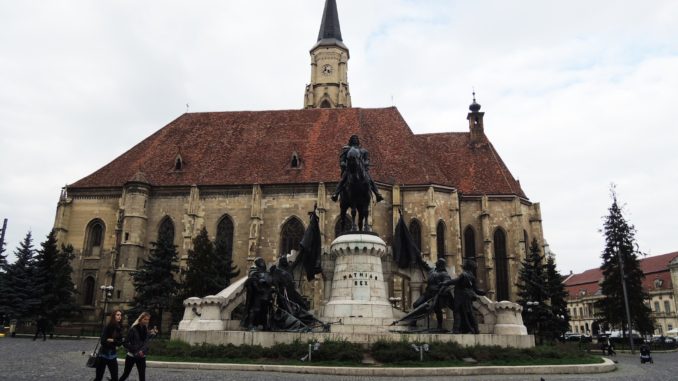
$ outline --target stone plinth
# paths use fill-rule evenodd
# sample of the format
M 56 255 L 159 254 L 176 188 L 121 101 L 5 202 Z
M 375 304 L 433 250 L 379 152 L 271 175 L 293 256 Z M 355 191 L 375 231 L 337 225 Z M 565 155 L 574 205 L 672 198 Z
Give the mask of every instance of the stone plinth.
M 335 239 L 331 244 L 330 253 L 335 262 L 329 302 L 323 308 L 322 321 L 334 321 L 344 318 L 351 318 L 356 324 L 382 326 L 384 321 L 392 321 L 394 316 L 391 305 L 388 300 L 385 281 L 382 268 L 382 258 L 386 253 L 386 246 L 383 240 L 377 236 L 365 234 L 346 234 Z
M 464 347 L 471 347 L 479 345 L 488 346 L 498 346 L 504 348 L 531 348 L 535 346 L 534 336 L 530 335 L 460 334 L 406 334 L 383 332 L 361 333 L 336 332 L 326 333 L 305 333 L 271 332 L 231 331 L 193 331 L 173 330 L 171 336 L 173 340 L 180 340 L 192 344 L 198 344 L 205 343 L 219 345 L 233 344 L 237 346 L 244 345 L 260 345 L 265 348 L 281 343 L 286 343 L 314 341 L 323 342 L 327 340 L 332 340 L 336 341 L 343 340 L 366 345 L 370 345 L 378 341 L 405 341 L 416 343 L 455 342 Z
M 184 301 L 185 310 L 183 318 L 179 325 L 179 330 L 194 331 L 209 331 L 222 330 L 226 328 L 225 323 L 221 316 L 221 309 L 227 299 L 219 296 L 208 296 L 202 299 L 195 297 L 189 298 Z

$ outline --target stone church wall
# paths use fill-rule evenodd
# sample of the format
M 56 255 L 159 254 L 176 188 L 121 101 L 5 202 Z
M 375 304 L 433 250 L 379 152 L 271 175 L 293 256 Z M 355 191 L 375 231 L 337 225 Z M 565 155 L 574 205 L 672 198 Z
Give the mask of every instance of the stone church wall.
M 168 216 L 174 224 L 175 236 L 182 267 L 186 267 L 187 253 L 192 245 L 192 240 L 203 226 L 207 228 L 210 238 L 215 239 L 218 222 L 227 214 L 233 222 L 233 259 L 242 276 L 246 276 L 247 270 L 255 256 L 261 256 L 270 264 L 280 256 L 281 229 L 290 218 L 298 218 L 305 229 L 308 225 L 308 214 L 317 203 L 323 241 L 323 250 L 327 251 L 335 236 L 335 226 L 339 218 L 339 205 L 329 200 L 335 184 L 324 185 L 320 184 L 236 187 L 215 189 L 195 187 L 167 190 L 152 189 L 146 193 L 131 188 L 114 196 L 76 196 L 60 204 L 55 225 L 58 229 L 60 242 L 73 244 L 77 252 L 73 263 L 75 283 L 80 289 L 87 275 L 95 278 L 96 305 L 84 308 L 89 320 L 95 319 L 95 309 L 103 306 L 98 286 L 111 283 L 115 272 L 115 289 L 109 308 L 126 307 L 135 294 L 130 274 L 149 253 L 151 242 L 156 241 L 160 224 Z M 514 197 L 461 197 L 454 189 L 434 186 L 406 186 L 393 188 L 381 186 L 385 201 L 371 206 L 370 223 L 390 247 L 399 206 L 408 225 L 414 218 L 420 223 L 422 250 L 425 259 L 433 263 L 437 257 L 437 225 L 441 220 L 445 227 L 445 258 L 454 272 L 459 272 L 464 254 L 463 232 L 469 225 L 474 229 L 479 286 L 495 293 L 493 233 L 498 227 L 506 232 L 510 299 L 515 300 L 515 285 L 520 264 L 525 252 L 524 230 L 530 241 L 534 236 L 543 245 L 539 204 L 531 204 Z M 83 256 L 88 224 L 95 219 L 99 219 L 106 225 L 103 246 L 99 257 Z M 316 304 L 322 301 L 322 281 L 303 282 L 302 289 Z M 419 280 L 411 285 L 413 297 L 423 291 L 423 283 Z M 389 295 L 393 296 L 393 272 L 388 272 Z M 116 227 L 120 223 L 120 237 L 116 237 Z M 116 239 L 120 239 L 120 247 L 116 249 Z M 113 271 L 117 261 L 117 271 Z

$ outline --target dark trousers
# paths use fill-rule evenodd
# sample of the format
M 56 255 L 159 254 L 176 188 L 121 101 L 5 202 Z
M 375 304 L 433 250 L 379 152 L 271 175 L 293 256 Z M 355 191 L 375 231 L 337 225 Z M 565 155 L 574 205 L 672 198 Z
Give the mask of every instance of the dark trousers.
M 43 338 L 43 341 L 47 340 L 46 339 L 46 330 L 43 328 L 38 328 L 34 336 L 33 340 L 35 340 L 38 338 L 39 334 L 42 334 Z
M 111 378 L 112 381 L 118 381 L 118 366 L 117 359 L 107 359 L 99 356 L 96 368 L 96 372 L 95 381 L 101 381 L 105 372 L 105 368 L 108 367 Z
M 140 358 L 134 357 L 127 355 L 125 359 L 125 365 L 123 373 L 119 380 L 120 381 L 125 381 L 129 375 L 135 364 L 137 368 L 139 381 L 145 381 L 146 358 Z

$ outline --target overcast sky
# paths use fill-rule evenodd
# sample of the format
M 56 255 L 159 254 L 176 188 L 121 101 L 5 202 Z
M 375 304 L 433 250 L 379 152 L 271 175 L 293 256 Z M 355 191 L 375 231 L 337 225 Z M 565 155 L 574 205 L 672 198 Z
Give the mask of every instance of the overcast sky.
M 640 249 L 652 256 L 678 250 L 678 157 L 675 153 L 678 141 L 678 1 L 531 1 L 337 0 L 343 37 L 350 50 L 349 77 L 353 107 L 397 107 L 415 133 L 467 131 L 466 116 L 473 86 L 485 114 L 485 131 L 530 199 L 541 204 L 545 235 L 563 273 L 597 267 L 603 246 L 602 219 L 610 205 L 609 186 L 614 182 L 629 221 L 636 226 Z M 29 229 L 39 244 L 51 228 L 61 187 L 93 172 L 186 111 L 217 111 L 301 109 L 304 89 L 310 78 L 309 50 L 316 41 L 324 0 L 248 1 L 0 1 L 0 219 L 8 217 L 7 252 L 12 252 Z

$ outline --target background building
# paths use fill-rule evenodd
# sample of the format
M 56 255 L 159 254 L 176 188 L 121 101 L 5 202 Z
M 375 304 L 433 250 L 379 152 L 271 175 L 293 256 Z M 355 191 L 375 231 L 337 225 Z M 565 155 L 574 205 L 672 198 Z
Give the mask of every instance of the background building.
M 339 178 L 338 154 L 351 135 L 357 134 L 371 155 L 371 174 L 386 200 L 372 205 L 369 223 L 389 245 L 400 208 L 413 235 L 428 261 L 443 257 L 454 272 L 460 268 L 463 257 L 477 260 L 479 284 L 495 300 L 515 300 L 518 267 L 532 238 L 544 245 L 539 203 L 531 202 L 485 135 L 482 108 L 474 99 L 466 116 L 466 131 L 415 135 L 395 107 L 367 109 L 352 107 L 348 83 L 349 50 L 342 40 L 335 0 L 327 0 L 316 45 L 311 50 L 311 80 L 304 93 L 303 109 L 293 110 L 193 113 L 185 113 L 102 168 L 64 188 L 57 209 L 55 225 L 59 241 L 75 246 L 74 275 L 87 320 L 97 320 L 102 304 L 97 291 L 101 285 L 114 285 L 111 306 L 126 308 L 134 294 L 130 273 L 137 268 L 161 230 L 172 233 L 181 257 L 181 266 L 185 266 L 188 251 L 199 230 L 204 226 L 212 238 L 218 236 L 231 244 L 230 254 L 243 277 L 255 256 L 270 261 L 297 248 L 307 222 L 307 214 L 317 204 L 324 250 L 328 249 L 340 225 L 339 205 L 329 200 Z M 422 290 L 423 278 L 385 264 L 390 296 L 406 309 Z M 302 289 L 316 307 L 322 300 L 323 281 L 304 282 Z
M 644 289 L 648 292 L 650 299 L 645 302 L 652 309 L 652 316 L 655 321 L 655 334 L 660 335 L 664 334 L 668 331 L 678 327 L 678 314 L 676 310 L 676 298 L 678 298 L 678 287 L 674 287 L 678 282 L 678 252 L 664 254 L 640 259 L 640 265 L 645 277 L 643 284 Z M 568 307 L 570 314 L 570 331 L 577 333 L 595 334 L 598 329 L 593 326 L 596 321 L 594 303 L 603 297 L 600 287 L 603 277 L 600 268 L 594 268 L 578 274 L 570 274 L 564 281 L 568 295 Z

